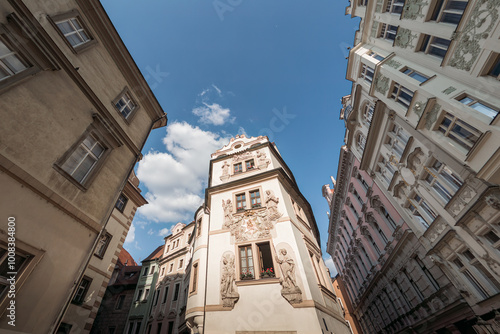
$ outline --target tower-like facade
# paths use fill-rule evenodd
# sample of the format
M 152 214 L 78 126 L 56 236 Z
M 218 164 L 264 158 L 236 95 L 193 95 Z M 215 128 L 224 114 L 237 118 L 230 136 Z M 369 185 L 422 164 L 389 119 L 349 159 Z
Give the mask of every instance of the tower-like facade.
M 343 316 L 321 255 L 319 232 L 310 205 L 300 192 L 293 176 L 274 144 L 265 137 L 249 138 L 243 135 L 231 139 L 230 143 L 214 153 L 210 162 L 210 175 L 204 205 L 195 213 L 196 225 L 194 236 L 186 317 L 187 325 L 196 333 L 241 333 L 246 331 L 273 333 L 350 333 Z

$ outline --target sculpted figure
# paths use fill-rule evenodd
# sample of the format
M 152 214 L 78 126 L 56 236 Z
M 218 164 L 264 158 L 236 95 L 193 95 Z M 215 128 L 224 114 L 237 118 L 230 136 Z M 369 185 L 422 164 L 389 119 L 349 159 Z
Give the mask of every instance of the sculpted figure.
M 278 198 L 274 196 L 274 194 L 271 190 L 267 190 L 266 193 L 267 197 L 265 202 L 268 212 L 269 218 L 270 220 L 274 220 L 280 217 L 282 215 L 278 212 L 277 208 L 278 202 L 279 204 L 279 200 Z
M 287 251 L 284 249 L 280 249 L 279 253 L 282 255 L 281 257 L 277 256 L 276 260 L 280 267 L 283 276 L 280 280 L 282 284 L 284 289 L 290 290 L 296 287 L 295 272 L 295 265 L 293 260 L 287 255 Z
M 237 300 L 238 300 L 239 296 L 235 289 L 235 272 L 234 257 L 228 254 L 223 257 L 222 261 L 221 286 L 220 290 L 224 308 L 225 307 L 233 307 Z
M 222 204 L 224 212 L 224 222 L 223 227 L 226 228 L 230 228 L 232 223 L 233 213 L 232 214 L 233 209 L 232 207 L 232 203 L 230 199 L 228 199 L 226 203 L 223 199 L 222 202 Z
M 222 176 L 228 176 L 229 172 L 229 167 L 230 167 L 228 163 L 226 162 L 228 161 L 224 161 L 224 163 L 222 167 L 221 166 L 222 170 Z

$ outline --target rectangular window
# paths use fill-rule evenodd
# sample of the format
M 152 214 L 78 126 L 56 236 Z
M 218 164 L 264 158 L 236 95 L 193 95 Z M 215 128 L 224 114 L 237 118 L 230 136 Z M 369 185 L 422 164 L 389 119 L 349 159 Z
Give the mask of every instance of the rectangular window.
M 449 40 L 424 34 L 422 37 L 420 46 L 419 51 L 423 52 L 426 54 L 430 54 L 435 56 L 441 59 L 443 59 L 446 54 L 451 41 Z
M 75 179 L 79 183 L 83 183 L 97 164 L 104 152 L 106 148 L 102 145 L 94 135 L 90 134 L 89 133 L 81 143 L 71 154 L 62 165 L 61 168 Z
M 356 177 L 361 184 L 365 191 L 366 192 L 369 188 L 369 186 L 360 174 L 358 174 L 357 177 Z
M 362 78 L 370 84 L 372 83 L 374 74 L 374 69 L 364 64 L 362 65 L 362 69 L 360 73 L 360 78 Z
M 261 199 L 259 190 L 253 190 L 255 191 L 250 191 L 250 195 L 251 205 L 252 208 L 260 208 L 261 206 Z
M 447 112 L 446 112 L 444 117 L 438 129 L 443 135 L 450 138 L 454 142 L 468 151 L 472 148 L 482 134 L 479 130 L 468 124 L 457 117 Z
M 191 292 L 195 292 L 197 289 L 198 271 L 198 263 L 195 263 L 193 266 L 192 282 L 191 287 Z
M 161 334 L 162 324 L 160 321 L 157 326 L 157 334 Z
M 236 163 L 238 164 L 234 164 L 234 173 L 239 173 L 243 171 L 242 168 L 242 163 Z
M 173 271 L 173 267 L 174 265 L 172 262 L 169 267 L 169 269 L 168 273 L 171 273 Z
M 351 202 L 349 205 L 349 206 L 355 216 L 358 220 L 360 219 L 360 215 L 359 214 L 352 204 Z
M 475 98 L 468 95 L 466 95 L 459 98 L 458 97 L 458 101 L 467 106 L 486 116 L 491 120 L 495 118 L 496 117 L 498 113 L 498 109 L 495 109 L 490 107 L 484 103 Z
M 173 332 L 174 322 L 170 321 L 169 323 L 168 321 L 168 329 L 167 334 L 173 334 Z
M 107 233 L 106 234 L 102 236 L 97 246 L 96 250 L 94 254 L 99 257 L 102 259 L 106 251 L 110 241 L 112 237 L 111 234 Z
M 368 54 L 368 56 L 373 58 L 379 61 L 381 61 L 385 59 L 384 57 L 375 52 L 371 51 Z
M 165 267 L 163 267 L 161 272 L 161 276 L 164 276 L 165 271 Z
M 428 80 L 429 78 L 429 77 L 412 69 L 408 67 L 406 67 L 401 71 L 405 74 L 409 76 L 422 83 Z
M 485 234 L 482 236 L 486 239 L 492 244 L 496 244 L 500 239 L 496 233 L 492 231 L 490 231 Z
M 149 296 L 150 289 L 146 289 L 144 295 L 143 301 L 147 301 L 147 300 Z
M 10 284 L 8 280 L 11 276 L 7 272 L 17 272 L 18 278 L 29 262 L 30 256 L 20 253 L 16 248 L 14 262 L 15 267 L 14 270 L 9 269 L 8 261 L 9 254 L 7 244 L 0 243 L 0 297 L 3 297 L 7 292 L 9 288 Z
M 414 93 L 414 92 L 403 86 L 398 83 L 394 83 L 393 89 L 390 98 L 394 100 L 401 105 L 406 109 L 410 106 Z
M 240 262 L 240 266 L 241 276 L 245 275 L 245 277 L 250 277 L 254 278 L 255 276 L 253 260 L 252 249 L 251 245 L 247 246 L 240 246 L 239 249 L 240 257 L 239 255 Z
M 380 212 L 382 216 L 386 218 L 387 221 L 393 230 L 396 229 L 397 226 L 395 222 L 391 216 L 390 214 L 385 207 L 381 206 L 380 208 Z
M 153 299 L 154 297 L 153 305 L 156 306 L 158 302 L 159 296 L 159 294 L 160 290 L 156 290 L 154 294 L 154 295 Z
M 162 304 L 165 304 L 167 300 L 169 289 L 169 288 L 170 287 L 166 286 L 162 302 Z
M 246 170 L 250 170 L 254 168 L 255 168 L 255 164 L 253 159 L 249 160 L 245 162 L 246 168 Z
M 0 81 L 12 76 L 23 71 L 29 67 L 29 64 L 22 59 L 19 54 L 7 46 L 7 44 L 0 40 Z
M 85 295 L 87 294 L 89 288 L 92 281 L 93 280 L 87 277 L 83 277 L 78 287 L 75 295 L 73 298 L 72 302 L 77 304 L 81 304 L 83 303 L 85 299 Z
M 116 327 L 108 327 L 108 332 L 106 333 L 111 334 L 115 334 L 116 332 Z
M 123 213 L 125 207 L 128 201 L 128 198 L 122 194 L 121 193 L 115 205 L 115 209 L 116 208 L 121 212 Z
M 246 195 L 243 193 L 241 194 L 236 195 L 236 207 L 237 211 L 241 211 L 246 209 Z
M 269 242 L 258 244 L 257 243 L 257 247 L 259 256 L 260 277 L 266 275 L 269 277 L 274 277 L 275 270 L 274 267 L 273 258 Z
M 183 259 L 181 259 L 180 258 L 179 263 L 178 269 L 182 269 L 183 267 Z
M 178 284 L 175 284 L 174 290 L 173 301 L 177 301 L 179 296 L 180 284 L 176 283 Z
M 439 283 L 436 280 L 433 276 L 431 272 L 426 268 L 426 266 L 418 256 L 417 256 L 414 258 L 418 265 L 424 273 L 433 286 L 436 290 L 436 291 L 440 289 Z
M 115 310 L 121 310 L 123 306 L 125 297 L 125 295 L 120 295 L 117 300 L 115 307 Z
M 136 302 L 140 301 L 142 293 L 143 290 L 141 288 L 138 292 L 137 297 L 136 295 L 136 300 L 135 300 Z
M 428 12 L 432 13 L 430 19 L 432 21 L 448 23 L 453 24 L 458 24 L 468 3 L 468 0 L 436 0 L 433 8 Z
M 429 170 L 429 168 L 425 168 L 428 174 L 425 179 L 426 181 L 445 203 L 448 203 L 449 201 L 460 188 L 463 183 L 462 179 L 448 167 L 444 164 L 437 160 L 436 160 Z
M 151 266 L 150 270 L 149 275 L 152 275 L 153 274 L 155 270 L 155 266 L 153 266 L 155 265 Z
M 379 37 L 387 40 L 392 42 L 393 40 L 394 42 L 397 33 L 398 27 L 399 26 L 388 25 L 384 23 L 383 25 L 382 23 L 381 33 L 380 31 Z
M 126 119 L 127 119 L 136 108 L 136 103 L 132 100 L 131 95 L 127 92 L 123 92 L 114 102 L 114 104 L 117 109 L 122 116 Z
M 91 39 L 88 34 L 82 26 L 78 18 L 76 17 L 71 18 L 55 22 L 55 23 L 59 29 L 71 46 L 75 48 L 88 42 L 90 42 Z
M 388 0 L 386 10 L 386 12 L 390 12 L 391 13 L 400 15 L 402 13 L 404 4 L 405 4 L 405 0 Z
M 136 323 L 136 325 L 135 334 L 139 334 L 140 333 L 141 323 L 140 321 Z
M 409 208 L 415 218 L 418 221 L 423 224 L 425 228 L 428 228 L 433 221 L 437 218 L 437 215 L 424 199 L 419 196 L 420 195 L 415 194 L 410 202 Z
M 500 54 L 495 53 L 493 54 L 492 55 L 491 62 L 486 72 L 486 75 L 491 76 L 498 80 L 500 79 Z
M 202 228 L 202 219 L 199 219 L 197 222 L 197 227 L 196 225 L 197 231 L 197 233 L 196 234 L 198 238 L 201 234 Z

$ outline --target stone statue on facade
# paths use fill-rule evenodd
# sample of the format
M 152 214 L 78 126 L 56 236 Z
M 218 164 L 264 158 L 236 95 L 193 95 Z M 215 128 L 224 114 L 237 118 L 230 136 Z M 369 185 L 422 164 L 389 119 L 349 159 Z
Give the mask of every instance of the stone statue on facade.
M 280 283 L 282 286 L 281 294 L 286 300 L 292 304 L 302 303 L 302 293 L 296 282 L 295 269 L 295 265 L 294 261 L 291 257 L 287 255 L 287 250 L 283 248 L 279 250 L 279 254 L 281 254 L 276 257 L 276 261 L 279 265 L 281 270 L 282 276 L 280 279 Z
M 267 208 L 268 216 L 269 220 L 273 221 L 276 220 L 282 216 L 282 214 L 278 212 L 277 206 L 279 202 L 279 200 L 274 194 L 272 190 L 267 190 L 266 193 L 267 197 L 265 203 Z
M 257 167 L 260 169 L 265 169 L 270 163 L 270 162 L 265 153 L 261 151 L 257 151 L 256 153 L 257 159 Z
M 236 289 L 235 278 L 236 280 L 235 269 L 234 256 L 231 254 L 225 254 L 222 259 L 221 285 L 220 289 L 223 305 L 223 307 L 234 307 L 234 304 L 239 300 L 239 295 Z
M 233 208 L 232 203 L 230 199 L 228 199 L 226 203 L 223 199 L 222 202 L 222 204 L 224 212 L 224 221 L 223 228 L 230 228 L 232 224 L 233 216 Z
M 230 165 L 226 162 L 228 161 L 224 161 L 224 163 L 221 167 L 222 171 L 222 174 L 220 178 L 221 181 L 225 181 L 230 177 L 229 172 Z

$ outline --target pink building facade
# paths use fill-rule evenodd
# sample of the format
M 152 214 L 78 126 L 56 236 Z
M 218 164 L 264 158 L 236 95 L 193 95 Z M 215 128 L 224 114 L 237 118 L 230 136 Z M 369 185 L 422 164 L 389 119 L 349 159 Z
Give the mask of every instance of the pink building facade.
M 389 333 L 404 332 L 415 327 L 418 333 L 448 332 L 453 333 L 456 328 L 456 322 L 466 318 L 472 311 L 458 291 L 429 256 L 410 227 L 401 216 L 369 174 L 359 169 L 360 161 L 344 146 L 341 150 L 337 179 L 333 192 L 327 184 L 322 190 L 330 205 L 330 222 L 327 252 L 331 254 L 339 274 L 339 278 L 345 286 L 354 310 L 354 315 L 359 322 L 364 333 Z

